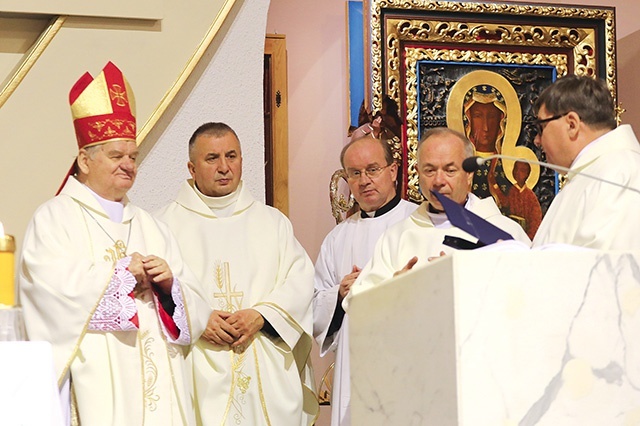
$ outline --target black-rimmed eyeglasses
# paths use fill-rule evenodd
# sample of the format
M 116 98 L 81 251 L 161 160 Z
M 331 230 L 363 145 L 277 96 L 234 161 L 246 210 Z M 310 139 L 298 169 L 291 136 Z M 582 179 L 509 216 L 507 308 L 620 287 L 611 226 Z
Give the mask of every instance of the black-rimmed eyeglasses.
M 556 120 L 563 117 L 568 114 L 568 112 L 563 114 L 558 114 L 548 118 L 542 119 L 537 118 L 532 121 L 531 123 L 536 131 L 537 135 L 541 137 L 544 128 L 543 124 Z
M 359 180 L 364 174 L 371 179 L 373 179 L 377 177 L 381 174 L 383 170 L 392 165 L 393 163 L 387 165 L 382 167 L 378 166 L 372 166 L 361 170 L 351 169 L 346 170 L 347 180 Z

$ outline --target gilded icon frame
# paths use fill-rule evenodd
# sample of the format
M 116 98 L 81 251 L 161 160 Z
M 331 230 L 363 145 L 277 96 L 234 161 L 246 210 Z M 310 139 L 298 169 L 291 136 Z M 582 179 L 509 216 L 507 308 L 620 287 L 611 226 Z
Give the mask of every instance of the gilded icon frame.
M 606 81 L 617 105 L 617 91 L 615 33 L 615 9 L 611 7 L 570 6 L 549 4 L 481 3 L 442 1 L 432 2 L 421 0 L 364 0 L 366 65 L 368 79 L 366 99 L 375 111 L 381 108 L 383 96 L 387 95 L 398 103 L 405 123 L 400 151 L 404 169 L 403 196 L 414 201 L 422 200 L 418 183 L 416 150 L 420 135 L 428 128 L 438 126 L 461 127 L 460 121 L 449 118 L 446 111 L 452 87 L 466 74 L 463 67 L 468 67 L 468 73 L 485 70 L 499 72 L 508 77 L 512 70 L 522 81 L 529 71 L 539 80 L 516 93 L 522 104 L 519 128 L 502 146 L 509 154 L 544 160 L 544 154 L 534 146 L 529 124 L 533 119 L 531 106 L 540 92 L 555 79 L 570 73 L 600 77 Z M 531 173 L 547 187 L 536 187 L 536 193 L 545 212 L 557 190 L 557 178 L 550 169 L 540 168 Z M 444 70 L 445 65 L 453 70 L 441 73 L 438 81 L 426 82 L 425 72 L 421 75 L 421 68 Z M 426 97 L 432 104 L 433 109 L 423 112 Z

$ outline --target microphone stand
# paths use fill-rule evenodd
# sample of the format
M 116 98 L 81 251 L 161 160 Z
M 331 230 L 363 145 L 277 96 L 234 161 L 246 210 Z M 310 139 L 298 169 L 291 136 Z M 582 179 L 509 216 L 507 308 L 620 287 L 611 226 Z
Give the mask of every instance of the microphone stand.
M 494 154 L 484 158 L 476 156 L 467 158 L 463 162 L 463 169 L 467 172 L 473 172 L 478 169 L 478 167 L 490 160 L 496 158 L 522 162 L 533 164 L 549 168 L 557 172 L 570 173 L 583 176 L 624 189 L 627 189 L 640 194 L 640 190 L 596 176 L 579 171 L 572 170 L 568 168 L 561 166 L 549 163 L 534 160 L 530 160 L 525 158 L 498 154 Z

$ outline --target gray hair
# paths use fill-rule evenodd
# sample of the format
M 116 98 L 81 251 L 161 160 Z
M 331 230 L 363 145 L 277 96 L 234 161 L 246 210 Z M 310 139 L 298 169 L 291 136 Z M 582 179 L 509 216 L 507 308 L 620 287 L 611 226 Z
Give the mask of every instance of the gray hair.
M 192 135 L 189 140 L 189 157 L 192 161 L 192 153 L 195 142 L 198 136 L 205 135 L 214 137 L 218 138 L 222 137 L 230 133 L 234 135 L 236 140 L 240 141 L 235 131 L 231 127 L 224 123 L 220 122 L 209 122 L 201 125 L 196 130 Z
M 462 142 L 464 146 L 464 150 L 465 158 L 472 157 L 475 153 L 475 149 L 473 144 L 465 135 L 460 132 L 450 129 L 446 127 L 434 127 L 436 128 L 431 128 L 426 131 L 423 137 L 419 142 L 417 147 L 418 157 L 421 148 L 426 141 L 431 138 L 436 136 L 449 135 L 454 136 Z

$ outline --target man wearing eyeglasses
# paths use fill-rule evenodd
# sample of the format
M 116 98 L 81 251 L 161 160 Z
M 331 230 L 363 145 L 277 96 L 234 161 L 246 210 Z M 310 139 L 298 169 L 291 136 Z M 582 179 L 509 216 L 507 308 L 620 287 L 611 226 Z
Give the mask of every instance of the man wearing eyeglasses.
M 331 351 L 336 351 L 332 396 L 332 425 L 350 425 L 349 407 L 350 395 L 348 345 L 348 320 L 340 304 L 362 269 L 371 257 L 376 241 L 388 227 L 406 218 L 416 209 L 417 205 L 401 199 L 396 192 L 397 165 L 393 160 L 389 144 L 368 134 L 362 138 L 352 141 L 343 148 L 340 161 L 346 174 L 349 188 L 361 210 L 335 227 L 324 240 L 315 268 L 314 317 L 314 334 L 319 344 L 322 357 Z
M 462 166 L 463 160 L 473 155 L 475 147 L 462 133 L 443 127 L 428 129 L 418 146 L 418 163 L 417 168 L 421 190 L 426 199 L 411 216 L 395 225 L 383 234 L 376 246 L 370 263 L 364 268 L 345 301 L 348 305 L 349 298 L 367 288 L 375 286 L 392 277 L 400 271 L 408 270 L 417 265 L 425 265 L 431 258 L 450 253 L 456 249 L 442 243 L 446 237 L 456 240 L 461 247 L 466 242 L 473 244 L 478 240 L 450 223 L 441 204 L 432 192 L 438 192 L 510 234 L 513 238 L 530 246 L 530 241 L 520 224 L 502 215 L 492 197 L 481 199 L 470 192 L 474 173 L 465 172 Z
M 640 223 L 638 219 L 640 198 L 640 147 L 631 127 L 627 125 L 617 126 L 613 100 L 605 81 L 572 75 L 558 80 L 541 94 L 534 108 L 538 118 L 535 123 L 539 129 L 534 142 L 544 150 L 548 162 L 628 187 L 624 188 L 579 174 L 569 173 L 565 185 L 550 206 L 533 241 L 534 247 L 551 243 L 561 243 L 606 250 L 616 249 L 627 250 L 640 248 Z

